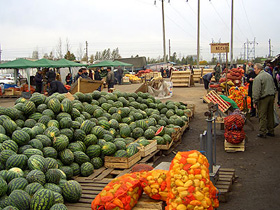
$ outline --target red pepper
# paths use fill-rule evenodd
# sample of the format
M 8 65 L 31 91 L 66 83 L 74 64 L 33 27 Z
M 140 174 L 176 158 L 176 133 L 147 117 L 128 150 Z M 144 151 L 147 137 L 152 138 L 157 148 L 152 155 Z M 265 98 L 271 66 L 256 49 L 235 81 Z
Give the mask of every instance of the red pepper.
M 159 200 L 161 199 L 161 196 L 158 194 L 154 194 L 156 195 L 151 196 L 152 199 Z
M 106 207 L 105 205 L 106 209 L 106 210 L 109 209 L 115 209 L 113 208 L 117 207 L 117 205 L 113 203 L 106 203 Z
M 184 164 L 188 163 L 187 162 L 186 158 L 181 158 L 180 161 L 180 163 Z
M 185 165 L 184 165 L 183 169 L 186 171 L 188 171 L 192 165 L 193 164 L 187 164 Z
M 110 201 L 115 197 L 111 196 L 103 196 L 105 197 L 101 197 L 101 202 L 104 202 L 105 203 Z
M 195 175 L 200 174 L 201 174 L 201 169 L 195 169 L 194 172 Z
M 189 194 L 190 193 L 193 193 L 195 191 L 195 187 L 194 186 L 190 186 L 188 189 Z
M 163 181 L 161 185 L 161 191 L 164 191 L 165 190 L 167 185 L 166 181 Z

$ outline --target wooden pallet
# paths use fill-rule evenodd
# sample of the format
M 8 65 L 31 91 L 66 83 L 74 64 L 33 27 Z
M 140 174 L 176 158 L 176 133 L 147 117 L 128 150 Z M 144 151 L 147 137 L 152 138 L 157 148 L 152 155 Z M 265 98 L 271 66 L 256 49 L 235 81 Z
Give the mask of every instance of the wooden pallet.
M 159 159 L 162 155 L 162 150 L 157 150 L 153 152 L 147 156 L 141 159 L 139 163 L 144 164 L 154 163 L 155 161 Z
M 237 144 L 232 144 L 228 142 L 225 139 L 224 143 L 224 147 L 226 152 L 244 152 L 245 150 L 245 138 L 241 143 Z
M 157 148 L 159 150 L 169 150 L 169 149 L 172 145 L 174 141 L 172 140 L 169 144 L 163 145 L 159 145 L 158 143 Z
M 111 180 L 112 179 L 95 180 L 81 179 L 81 178 L 77 180 L 81 185 L 82 189 L 82 196 L 78 203 L 66 203 L 68 210 L 78 210 L 76 209 L 83 210 L 90 210 L 91 208 L 91 203 L 94 199 L 103 189 Z M 153 210 L 163 210 L 163 205 L 164 205 L 163 201 L 158 201 L 150 199 L 147 195 L 142 195 L 137 204 L 133 209 L 136 210 L 150 209 Z
M 149 155 L 155 151 L 157 150 L 157 141 L 155 140 L 147 140 L 151 143 L 147 145 L 147 146 L 139 148 L 140 154 L 141 152 L 141 157 L 145 157 Z
M 232 185 L 233 185 L 236 178 L 235 171 L 235 169 L 227 168 L 220 168 L 218 174 L 218 180 L 215 184 L 216 187 L 219 191 L 219 196 L 218 198 L 220 202 L 227 202 L 229 197 L 229 193 L 232 189 Z

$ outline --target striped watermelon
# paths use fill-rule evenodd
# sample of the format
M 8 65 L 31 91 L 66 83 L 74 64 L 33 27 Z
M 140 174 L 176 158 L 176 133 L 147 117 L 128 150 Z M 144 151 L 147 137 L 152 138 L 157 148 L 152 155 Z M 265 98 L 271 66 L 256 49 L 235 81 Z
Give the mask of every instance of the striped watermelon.
M 60 133 L 59 129 L 57 128 L 58 127 L 53 126 L 49 127 L 45 130 L 44 135 L 45 135 L 52 139 L 55 137 L 57 137 Z
M 93 134 L 88 134 L 83 141 L 86 146 L 88 147 L 88 146 L 97 144 L 98 140 L 96 136 Z
M 6 181 L 0 176 L 0 197 L 1 197 L 6 194 L 7 190 L 8 190 L 8 186 Z
M 28 185 L 28 181 L 24 178 L 20 177 L 21 178 L 15 178 L 9 182 L 8 187 L 7 194 L 10 194 L 12 191 L 17 190 L 24 190 L 27 185 Z
M 89 162 L 90 160 L 90 159 L 84 152 L 80 151 L 75 151 L 74 154 L 74 161 L 80 165 L 86 162 Z
M 86 120 L 81 124 L 80 129 L 82 130 L 87 134 L 89 134 L 94 126 L 94 125 L 90 120 Z
M 12 136 L 12 140 L 14 141 L 20 146 L 27 144 L 30 140 L 30 138 L 29 134 L 24 131 L 20 130 L 17 130 L 13 132 Z
M 42 142 L 42 143 L 44 147 L 48 147 L 52 145 L 52 142 L 50 138 L 46 135 L 37 135 L 36 138 L 37 139 Z
M 93 115 L 95 109 L 94 108 L 91 104 L 86 104 L 84 107 L 84 111 L 90 114 L 91 115 Z
M 41 189 L 36 192 L 31 199 L 30 204 L 31 209 L 42 210 L 46 210 L 50 209 L 53 205 L 55 200 L 54 195 L 54 194 L 51 190 L 47 189 Z
M 23 190 L 19 189 L 20 190 L 15 190 L 10 194 L 9 199 L 11 205 L 19 209 L 20 210 L 29 210 L 30 202 L 31 199 L 29 194 Z
M 10 169 L 11 168 L 16 167 L 20 168 L 24 170 L 26 167 L 28 158 L 26 158 L 28 157 L 22 154 L 18 154 L 20 155 L 13 155 L 8 158 L 6 162 L 6 169 Z
M 5 166 L 6 164 L 7 159 L 11 156 L 16 155 L 16 152 L 15 152 L 11 150 L 7 149 L 2 151 L 1 151 L 0 155 L 0 159 L 1 163 L 3 163 Z
M 71 115 L 68 113 L 64 112 L 60 112 L 56 117 L 56 120 L 59 121 L 66 117 L 71 118 Z
M 46 183 L 46 179 L 45 175 L 42 171 L 35 169 L 37 170 L 32 170 L 27 174 L 26 178 L 29 183 L 35 183 L 33 182 L 40 183 L 42 185 L 44 185 Z
M 58 152 L 63 150 L 66 149 L 69 144 L 69 141 L 67 136 L 62 134 L 57 137 L 54 137 L 53 142 L 53 148 L 55 148 Z
M 93 163 L 94 169 L 98 169 L 102 167 L 104 165 L 103 160 L 99 157 L 95 157 L 91 159 L 91 160 L 92 165 Z
M 41 113 L 45 110 L 47 109 L 47 105 L 45 104 L 41 104 L 37 107 L 37 111 L 40 113 Z
M 45 189 L 48 189 L 53 191 L 54 192 L 60 193 L 61 195 L 62 191 L 61 188 L 57 185 L 53 183 L 46 183 L 44 186 Z
M 94 172 L 94 167 L 90 162 L 86 162 L 82 164 L 80 169 L 81 173 L 82 176 L 86 177 L 90 175 Z
M 30 115 L 36 111 L 36 104 L 35 106 L 34 102 L 30 101 L 26 101 L 24 104 L 23 109 L 24 114 L 29 115 Z
M 67 128 L 71 128 L 72 126 L 72 119 L 69 117 L 66 117 L 62 118 L 59 122 L 60 128 L 62 129 Z
M 55 113 L 59 113 L 61 108 L 61 104 L 59 100 L 56 98 L 52 98 L 48 101 L 48 105 L 47 103 L 49 109 L 50 109 Z
M 73 121 L 72 124 L 72 128 L 75 129 L 79 129 L 81 124 L 82 123 L 80 123 L 77 121 Z
M 69 180 L 71 181 L 67 181 L 62 187 L 62 192 L 65 200 L 72 203 L 78 202 L 80 199 L 82 194 L 82 190 L 80 185 L 77 181 L 73 180 Z
M 40 113 L 36 112 L 34 113 L 30 115 L 29 114 L 29 119 L 35 119 L 33 120 L 38 121 L 43 115 Z
M 52 147 L 44 147 L 43 150 L 42 149 L 45 158 L 49 157 L 52 158 L 56 159 L 57 157 L 57 151 Z
M 81 129 L 76 129 L 74 132 L 74 140 L 77 141 L 83 141 L 85 139 L 86 135 L 85 131 Z
M 68 99 L 64 99 L 61 104 L 61 108 L 62 112 L 71 113 L 73 108 L 72 102 Z
M 38 155 L 43 157 L 43 152 L 41 150 L 33 148 L 28 149 L 24 150 L 23 154 L 29 158 L 33 155 Z
M 66 129 L 61 129 L 60 132 L 60 134 L 63 134 L 67 136 L 69 140 L 70 143 L 73 139 L 73 135 L 74 137 L 73 131 L 69 128 L 64 128 Z
M 60 173 L 58 169 L 49 169 L 46 174 L 46 181 L 49 183 L 59 184 L 60 179 L 61 177 L 60 178 Z
M 73 176 L 76 176 L 80 174 L 80 168 L 79 164 L 78 164 L 74 162 L 69 166 L 72 168 L 73 172 Z
M 56 120 L 51 120 L 47 123 L 47 127 L 52 127 L 53 126 L 59 128 L 59 122 Z
M 69 166 L 62 166 L 61 168 L 60 166 L 60 169 L 64 174 L 65 177 L 66 175 L 65 179 L 72 179 L 73 175 L 73 169 Z
M 43 189 L 44 189 L 43 185 L 37 182 L 34 182 L 29 184 L 25 187 L 24 191 L 25 191 L 31 196 L 33 196 L 38 190 Z
M 1 150 L 0 148 L 1 151 L 8 149 L 13 151 L 16 152 L 18 151 L 18 147 L 17 143 L 12 140 L 7 140 L 3 142 L 1 146 Z
M 42 115 L 44 116 L 40 117 L 41 118 L 37 121 L 39 122 L 45 124 L 43 125 L 48 125 L 49 122 L 52 118 L 51 117 L 47 115 Z
M 20 119 L 18 119 L 14 122 L 18 125 L 17 126 L 21 128 L 24 127 L 24 121 Z M 2 127 L 0 124 L 0 131 L 1 129 L 1 127 L 4 129 L 3 125 Z M 6 132 L 5 130 L 5 132 L 4 135 Z M 1 134 L 1 131 L 0 132 Z
M 37 139 L 33 139 L 31 140 L 27 143 L 33 147 L 33 148 L 41 150 L 43 149 L 43 145 L 41 141 Z
M 9 169 L 7 173 L 6 178 L 7 183 L 9 183 L 12 179 L 16 178 L 23 177 L 24 173 L 23 173 L 22 169 L 15 167 L 10 169 Z
M 79 110 L 75 108 L 73 108 L 71 114 L 72 118 L 74 119 L 80 116 L 81 115 Z
M 29 100 L 33 102 L 35 102 L 33 103 L 37 106 L 44 103 L 46 98 L 46 96 L 42 94 L 34 93 L 30 99 Z
M 91 131 L 91 133 L 98 137 L 99 139 L 103 138 L 105 130 L 100 126 L 95 126 Z
M 28 160 L 28 166 L 30 170 L 34 170 L 36 169 L 40 170 L 44 172 L 46 171 L 46 162 L 45 158 L 39 155 L 32 155 Z
M 77 142 L 73 142 L 69 144 L 68 149 L 70 149 L 72 152 L 79 151 L 85 152 L 86 151 L 86 147 L 84 143 L 80 141 L 75 141 Z
M 72 164 L 74 161 L 74 156 L 73 152 L 69 149 L 65 149 L 59 153 L 60 158 L 63 164 L 68 165 Z
M 50 210 L 67 210 L 67 207 L 62 203 L 57 203 L 53 205 Z
M 53 120 L 55 118 L 55 114 L 51 109 L 47 109 L 43 111 L 42 114 L 45 115 L 46 115 L 52 118 Z
M 7 134 L 10 135 L 16 130 L 18 126 L 17 125 L 13 120 L 7 119 L 3 121 L 3 126 L 5 129 Z
M 54 193 L 55 200 L 54 203 L 57 204 L 63 204 L 64 203 L 64 199 L 62 195 L 62 194 L 56 192 L 52 192 Z

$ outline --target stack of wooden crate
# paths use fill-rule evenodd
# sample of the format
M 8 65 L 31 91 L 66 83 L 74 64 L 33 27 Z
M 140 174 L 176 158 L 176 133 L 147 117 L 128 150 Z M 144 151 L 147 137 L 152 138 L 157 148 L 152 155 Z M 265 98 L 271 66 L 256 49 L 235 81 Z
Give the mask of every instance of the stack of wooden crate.
M 191 79 L 191 72 L 189 71 L 173 71 L 171 75 L 171 81 L 173 82 L 173 86 L 176 87 L 190 87 Z

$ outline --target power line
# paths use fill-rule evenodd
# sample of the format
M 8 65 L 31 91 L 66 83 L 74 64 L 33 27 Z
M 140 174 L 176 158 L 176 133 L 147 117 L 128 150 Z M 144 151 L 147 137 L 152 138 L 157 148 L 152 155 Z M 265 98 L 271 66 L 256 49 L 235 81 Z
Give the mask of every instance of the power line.
M 241 0 L 242 6 L 244 10 L 247 21 L 249 25 L 250 30 L 253 36 L 254 36 L 253 29 L 252 31 L 251 25 L 249 21 L 249 19 L 246 11 L 243 3 L 243 0 Z

